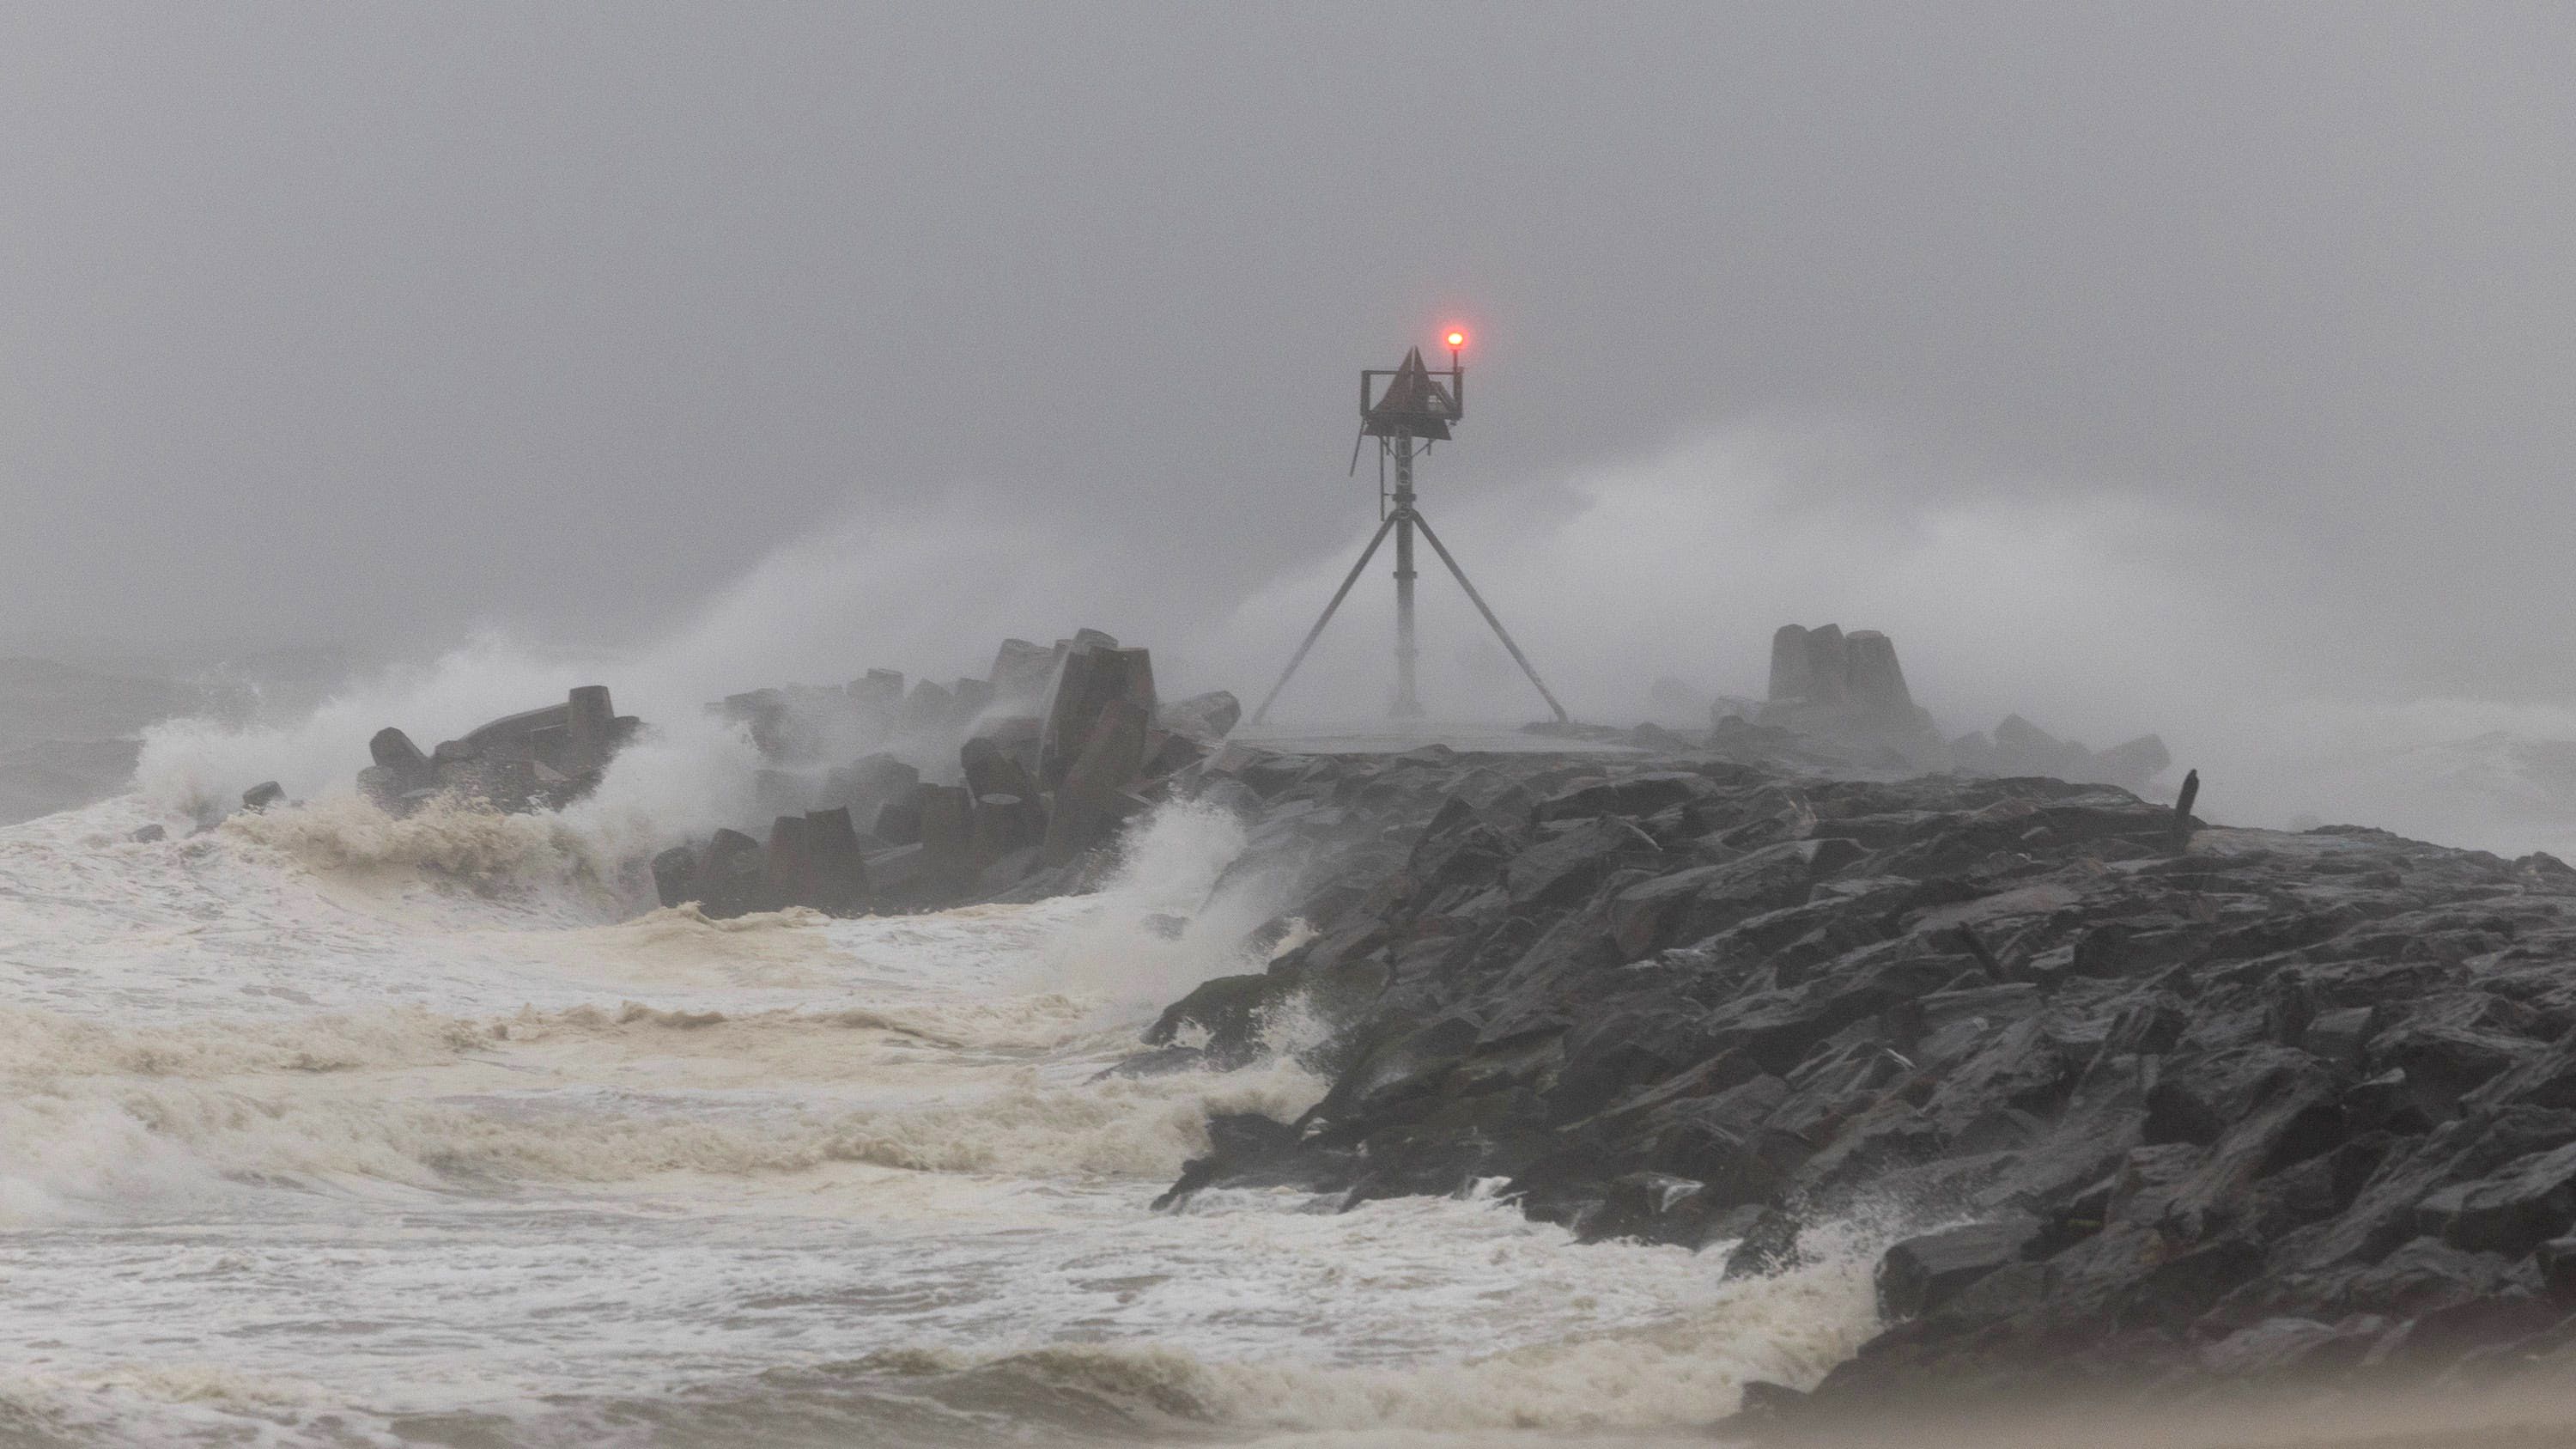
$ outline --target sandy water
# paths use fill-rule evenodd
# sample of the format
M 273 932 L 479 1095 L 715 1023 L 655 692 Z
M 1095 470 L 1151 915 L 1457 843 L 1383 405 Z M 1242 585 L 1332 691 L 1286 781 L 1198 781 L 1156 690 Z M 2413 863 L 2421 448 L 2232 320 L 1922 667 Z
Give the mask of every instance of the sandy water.
M 1273 903 L 1208 896 L 1241 836 L 1230 820 L 1171 810 L 1137 833 L 1113 888 L 1083 899 L 841 923 L 798 912 L 723 923 L 638 907 L 609 847 L 561 819 L 440 815 L 395 824 L 344 798 L 150 845 L 124 839 L 146 812 L 130 798 L 0 831 L 0 1420 L 0 1444 L 521 1444 L 1675 1441 L 1731 1410 L 1748 1376 L 1810 1382 L 1872 1328 L 1865 1245 L 1773 1282 L 1721 1284 L 1718 1256 L 1636 1246 L 1581 1246 L 1487 1198 L 1376 1203 L 1345 1214 L 1297 1193 L 1211 1193 L 1177 1214 L 1149 1211 L 1217 1110 L 1300 1111 L 1324 1085 L 1294 1064 L 1297 1023 L 1280 1022 L 1281 1059 L 1239 1073 L 1103 1079 L 1159 1005 L 1204 976 L 1247 967 L 1243 938 Z

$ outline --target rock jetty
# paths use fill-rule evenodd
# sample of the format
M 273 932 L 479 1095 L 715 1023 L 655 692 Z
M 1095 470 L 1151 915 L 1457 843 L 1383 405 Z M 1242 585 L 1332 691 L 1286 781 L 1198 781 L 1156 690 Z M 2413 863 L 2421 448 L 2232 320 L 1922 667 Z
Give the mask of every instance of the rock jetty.
M 1166 1202 L 1214 1184 L 1288 1184 L 1360 1202 L 1497 1180 L 1525 1212 L 1581 1232 L 1723 1251 L 1737 1275 L 1794 1265 L 1826 1222 L 1879 1224 L 1882 1332 L 1808 1394 L 1770 1385 L 1749 1398 L 1776 1429 L 1847 1409 L 2065 1385 L 2162 1387 L 2523 1363 L 2576 1345 L 2576 871 L 2544 854 L 2510 860 L 2342 826 L 2298 834 L 2220 828 L 2116 788 L 2044 779 L 1844 778 L 1700 750 L 1647 758 L 1414 755 L 1331 759 L 1268 755 L 1236 747 L 1209 757 L 1184 783 L 1253 817 L 1256 849 L 1238 869 L 1287 869 L 1310 938 L 1254 974 L 1210 980 L 1164 1012 L 1131 1070 L 1253 1060 L 1275 1021 L 1322 1022 L 1330 1091 L 1297 1122 L 1221 1116 Z
M 2192 1393 L 2253 1383 L 2481 1373 L 2576 1355 L 2576 870 L 2545 854 L 2506 859 L 2343 826 L 2292 833 L 2212 827 L 2195 815 L 2196 773 L 2171 804 L 2134 794 L 2172 764 L 2153 735 L 2098 753 L 2010 716 L 1990 733 L 1943 739 L 1881 633 L 1787 626 L 1775 636 L 1769 700 L 1716 702 L 1709 730 L 1532 726 L 1567 751 L 1306 757 L 1228 740 L 1241 709 L 1230 694 L 1161 701 L 1149 652 L 1089 629 L 1049 646 L 1005 640 L 985 678 L 935 682 L 875 669 L 843 686 L 756 690 L 709 706 L 759 746 L 763 815 L 654 857 L 658 896 L 717 916 L 800 905 L 844 915 L 1063 894 L 1098 880 L 1123 822 L 1160 802 L 1185 799 L 1242 816 L 1250 844 L 1217 888 L 1258 887 L 1288 908 L 1256 938 L 1278 948 L 1262 971 L 1208 980 L 1161 1014 L 1123 1073 L 1247 1066 L 1292 1044 L 1332 1085 L 1298 1121 L 1221 1114 L 1164 1203 L 1216 1185 L 1289 1185 L 1358 1202 L 1497 1184 L 1523 1211 L 1596 1240 L 1627 1237 L 1721 1254 L 1728 1275 L 1788 1270 L 1861 1225 L 1875 1235 L 1881 1331 L 1815 1386 L 1753 1385 L 1734 1430 L 1785 1435 L 1846 1413 L 2062 1388 Z M 638 728 L 595 685 L 421 753 L 398 729 L 378 734 L 362 785 L 391 811 L 449 792 L 502 808 L 541 808 L 580 793 Z
M 1240 704 L 1223 690 L 1165 703 L 1158 700 L 1150 652 L 1089 628 L 1049 646 L 1005 639 L 987 676 L 940 682 L 876 668 L 842 686 L 800 685 L 738 693 L 708 706 L 710 713 L 741 728 L 762 758 L 755 789 L 762 817 L 669 846 L 650 860 L 653 889 L 663 906 L 694 905 L 714 918 L 801 906 L 837 915 L 929 909 L 982 900 L 1029 899 L 1083 888 L 1107 863 L 1105 850 L 1127 818 L 1166 797 L 1177 771 L 1201 761 L 1239 721 Z M 357 775 L 361 791 L 389 813 L 404 816 L 436 798 L 507 812 L 558 809 L 592 791 L 615 753 L 643 732 L 640 719 L 615 715 L 605 686 L 574 687 L 564 703 L 502 717 L 424 753 L 402 729 L 388 726 L 370 740 L 371 765 Z M 263 810 L 285 798 L 271 781 L 244 795 L 244 809 Z
M 987 676 L 941 682 L 874 669 L 843 687 L 798 686 L 732 695 L 710 709 L 743 726 L 762 754 L 758 791 L 768 826 L 724 831 L 663 850 L 651 863 L 656 892 L 666 907 L 693 902 L 713 917 L 801 905 L 839 915 L 938 908 L 972 901 L 1032 899 L 1082 888 L 1106 865 L 1106 850 L 1129 817 L 1167 797 L 1177 772 L 1202 760 L 1239 718 L 1240 706 L 1223 691 L 1165 703 L 1158 699 L 1150 651 L 1086 628 L 1050 647 L 1005 639 Z
M 453 797 L 510 812 L 560 808 L 593 790 L 615 754 L 641 730 L 637 717 L 616 715 L 608 687 L 593 684 L 571 688 L 564 702 L 495 719 L 426 753 L 399 727 L 384 727 L 368 742 L 372 763 L 357 774 L 358 789 L 390 814 L 404 815 L 434 797 Z M 263 808 L 249 799 L 245 796 L 246 808 Z

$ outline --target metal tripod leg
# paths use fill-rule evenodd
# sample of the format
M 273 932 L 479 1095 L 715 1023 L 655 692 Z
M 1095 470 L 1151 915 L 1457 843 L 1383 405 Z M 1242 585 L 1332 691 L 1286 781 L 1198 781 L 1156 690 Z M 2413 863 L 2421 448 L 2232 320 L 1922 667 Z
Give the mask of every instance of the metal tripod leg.
M 1263 722 L 1270 707 L 1313 646 L 1396 522 L 1397 515 L 1391 515 L 1385 519 L 1308 634 L 1276 683 L 1252 716 L 1251 723 L 1257 726 Z
M 1504 645 L 1512 657 L 1549 705 L 1558 723 L 1569 723 L 1569 715 L 1548 688 L 1433 530 L 1418 510 L 1413 511 L 1415 524 Z

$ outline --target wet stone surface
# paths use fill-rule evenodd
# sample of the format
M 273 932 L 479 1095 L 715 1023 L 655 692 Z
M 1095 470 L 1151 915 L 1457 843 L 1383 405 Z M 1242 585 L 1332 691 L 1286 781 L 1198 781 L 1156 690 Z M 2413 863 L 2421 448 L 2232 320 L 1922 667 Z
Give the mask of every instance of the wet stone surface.
M 1764 1428 L 1834 1409 L 2051 1383 L 2179 1389 L 2288 1375 L 2457 1373 L 2554 1354 L 2576 1334 L 2576 897 L 2576 870 L 2539 854 L 2514 861 L 2343 826 L 2301 834 L 2208 828 L 2117 788 L 2044 779 L 1846 778 L 1776 754 L 1279 756 L 1231 745 L 1173 782 L 1250 816 L 1254 847 L 1234 869 L 1283 871 L 1311 936 L 1255 974 L 1208 981 L 1161 1016 L 1147 1047 L 1223 1063 L 1258 1060 L 1283 1015 L 1306 1022 L 1332 1089 L 1299 1122 L 1223 1124 L 1172 1196 L 1224 1184 L 1295 1184 L 1361 1202 L 1503 1180 L 1526 1212 L 1587 1235 L 1723 1248 L 1748 1273 L 1796 1261 L 1801 1228 L 1862 1213 L 1894 1226 L 1880 1274 L 1884 1330 L 1810 1394 L 1757 1394 Z

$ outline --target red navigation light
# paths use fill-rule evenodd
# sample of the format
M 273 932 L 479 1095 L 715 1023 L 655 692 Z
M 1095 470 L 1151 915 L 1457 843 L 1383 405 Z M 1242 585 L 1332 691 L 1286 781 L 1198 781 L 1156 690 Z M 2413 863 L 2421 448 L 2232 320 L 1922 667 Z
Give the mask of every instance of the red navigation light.
M 1455 351 L 1462 349 L 1467 339 L 1463 330 L 1453 329 L 1446 334 L 1445 343 L 1450 350 Z

